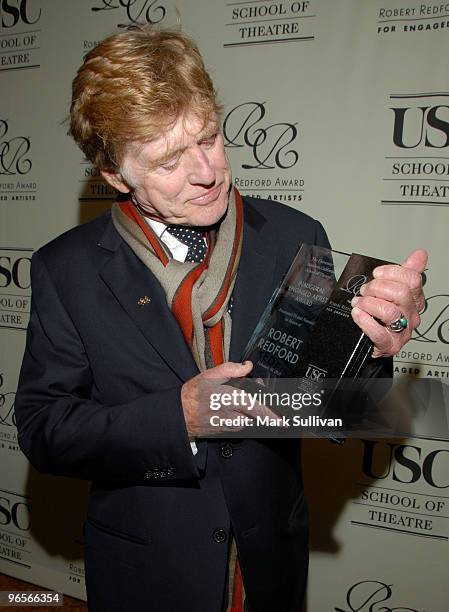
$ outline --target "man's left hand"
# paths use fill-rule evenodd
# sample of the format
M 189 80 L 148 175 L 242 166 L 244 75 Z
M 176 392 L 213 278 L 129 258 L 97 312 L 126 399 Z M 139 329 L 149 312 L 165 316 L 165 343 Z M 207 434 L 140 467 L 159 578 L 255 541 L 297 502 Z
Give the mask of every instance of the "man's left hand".
M 401 265 L 385 265 L 377 267 L 373 272 L 373 279 L 361 287 L 360 294 L 352 300 L 352 318 L 374 344 L 373 357 L 394 356 L 410 338 L 413 330 L 421 323 L 419 313 L 424 309 L 425 300 L 422 288 L 422 278 L 421 273 L 425 270 L 428 256 L 425 250 L 420 249 L 412 252 Z M 404 316 L 408 324 L 403 331 L 394 332 L 388 326 Z

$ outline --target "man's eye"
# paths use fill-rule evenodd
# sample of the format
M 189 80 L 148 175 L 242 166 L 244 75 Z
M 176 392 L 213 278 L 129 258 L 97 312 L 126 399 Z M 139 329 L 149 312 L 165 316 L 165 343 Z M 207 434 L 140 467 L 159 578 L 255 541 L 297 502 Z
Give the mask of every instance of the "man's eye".
M 179 164 L 180 160 L 180 156 L 171 159 L 161 165 L 161 167 L 168 170 L 172 170 L 176 168 Z
M 213 146 L 217 138 L 217 133 L 202 139 L 200 143 L 200 144 L 204 146 L 209 147 Z

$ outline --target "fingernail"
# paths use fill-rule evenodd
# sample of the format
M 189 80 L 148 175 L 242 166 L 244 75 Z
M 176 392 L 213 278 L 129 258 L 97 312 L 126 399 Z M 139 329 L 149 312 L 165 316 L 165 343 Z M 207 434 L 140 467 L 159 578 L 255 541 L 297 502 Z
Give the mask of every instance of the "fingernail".
M 354 306 L 359 302 L 360 298 L 356 296 L 351 300 L 351 305 Z
M 362 285 L 359 290 L 359 295 L 364 295 L 366 290 L 366 285 Z

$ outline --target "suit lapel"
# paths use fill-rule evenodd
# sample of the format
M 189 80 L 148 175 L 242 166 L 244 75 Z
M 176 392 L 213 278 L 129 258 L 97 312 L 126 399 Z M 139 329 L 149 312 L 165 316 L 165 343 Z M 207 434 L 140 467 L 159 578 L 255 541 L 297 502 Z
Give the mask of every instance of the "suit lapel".
M 233 296 L 234 300 L 230 357 L 231 361 L 240 361 L 244 350 L 258 321 L 264 310 L 276 286 L 276 272 L 277 252 L 278 248 L 274 236 L 270 235 L 265 226 L 267 219 L 249 204 L 245 202 L 245 219 L 242 252 Z
M 98 246 L 114 252 L 100 271 L 100 276 L 106 284 L 144 336 L 167 364 L 182 380 L 187 380 L 199 373 L 191 353 L 184 339 L 178 323 L 168 307 L 163 289 L 153 275 L 138 259 L 127 245 L 123 242 L 113 226 L 111 221 Z

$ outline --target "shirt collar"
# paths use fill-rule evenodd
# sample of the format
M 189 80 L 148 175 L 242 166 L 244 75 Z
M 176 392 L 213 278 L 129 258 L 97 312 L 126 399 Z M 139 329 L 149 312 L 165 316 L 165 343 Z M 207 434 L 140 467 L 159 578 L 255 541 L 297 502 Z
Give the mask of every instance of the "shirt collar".
M 167 224 L 164 223 L 160 221 L 155 220 L 145 216 L 144 218 L 146 222 L 156 234 L 160 239 L 162 235 L 167 227 Z

